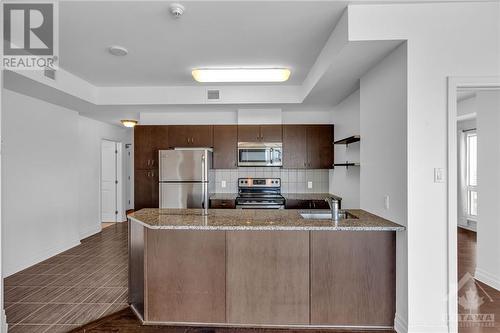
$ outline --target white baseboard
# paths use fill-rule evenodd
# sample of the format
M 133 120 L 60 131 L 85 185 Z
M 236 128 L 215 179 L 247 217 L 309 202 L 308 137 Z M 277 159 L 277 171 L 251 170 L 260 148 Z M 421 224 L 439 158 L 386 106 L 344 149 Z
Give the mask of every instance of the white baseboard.
M 12 267 L 4 267 L 4 277 L 7 277 L 20 271 L 43 261 L 51 257 L 61 253 L 71 248 L 80 244 L 80 239 L 73 239 L 64 242 L 60 244 L 47 249 L 44 251 L 40 252 L 35 256 L 26 259 L 21 261 L 16 261 Z
M 0 318 L 1 322 L 0 332 L 3 333 L 7 333 L 8 331 L 8 326 L 5 311 L 2 307 L 1 315 L 0 313 L 1 319 Z
M 482 269 L 478 268 L 476 268 L 474 276 L 477 280 L 499 291 L 500 291 L 500 279 L 496 276 Z
M 408 329 L 408 333 L 448 333 L 449 329 L 448 325 L 435 326 L 425 325 L 415 325 L 413 326 L 409 326 Z
M 395 314 L 394 325 L 394 330 L 398 333 L 408 333 L 408 325 L 407 321 L 403 318 L 397 313 Z
M 474 232 L 477 232 L 477 230 L 472 227 L 465 225 L 459 224 L 458 227 L 460 228 Z
M 80 239 L 83 239 L 91 236 L 95 234 L 100 232 L 101 230 L 101 225 L 99 224 L 95 226 L 93 226 L 90 228 L 81 232 L 80 233 Z

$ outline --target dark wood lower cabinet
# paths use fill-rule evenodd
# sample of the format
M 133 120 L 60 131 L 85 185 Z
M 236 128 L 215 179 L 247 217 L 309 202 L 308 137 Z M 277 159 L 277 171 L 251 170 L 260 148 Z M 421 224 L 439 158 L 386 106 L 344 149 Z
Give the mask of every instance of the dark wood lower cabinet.
M 146 323 L 169 323 L 235 325 L 253 326 L 257 325 L 366 326 L 390 327 L 394 325 L 395 307 L 395 232 L 301 231 L 238 231 L 160 230 L 146 228 L 135 222 L 130 222 L 130 244 L 129 250 L 130 266 L 129 292 L 131 304 L 143 315 Z
M 147 257 L 146 264 L 146 320 L 153 321 L 217 323 L 225 322 L 225 232 L 182 231 L 156 230 L 147 229 L 146 252 Z
M 210 199 L 210 208 L 213 209 L 235 209 L 236 207 L 236 205 L 235 200 L 217 199 Z
M 311 232 L 311 325 L 318 325 L 351 325 L 390 326 L 394 325 L 395 307 L 395 232 Z
M 316 209 L 325 210 L 330 209 L 329 204 L 324 200 L 313 200 L 291 199 L 286 199 L 285 204 L 285 209 Z M 339 208 L 341 208 L 340 205 L 340 201 L 339 204 Z
M 227 271 L 226 318 L 228 323 L 239 324 L 274 324 L 278 325 L 309 324 L 309 234 L 305 232 L 283 231 L 271 231 L 257 232 L 236 231 L 227 233 Z

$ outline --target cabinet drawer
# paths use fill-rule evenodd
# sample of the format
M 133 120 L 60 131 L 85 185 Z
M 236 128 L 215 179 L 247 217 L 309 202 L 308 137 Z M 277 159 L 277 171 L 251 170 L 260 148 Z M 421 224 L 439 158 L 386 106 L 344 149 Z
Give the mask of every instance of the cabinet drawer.
M 210 208 L 215 209 L 234 209 L 235 207 L 235 200 L 215 199 L 211 199 L 210 202 Z

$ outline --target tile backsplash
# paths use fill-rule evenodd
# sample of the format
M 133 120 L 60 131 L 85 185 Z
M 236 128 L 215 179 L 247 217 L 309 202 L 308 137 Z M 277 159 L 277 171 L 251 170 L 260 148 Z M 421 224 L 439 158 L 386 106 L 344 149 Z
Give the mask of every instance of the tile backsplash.
M 215 170 L 215 189 L 216 193 L 237 193 L 237 184 L 238 178 L 252 177 L 253 178 L 280 178 L 282 183 L 281 186 L 282 193 L 325 193 L 329 192 L 329 170 L 317 169 L 311 170 L 289 169 L 284 169 L 272 167 L 244 167 L 236 169 L 219 169 Z M 308 188 L 308 182 L 312 182 L 312 188 Z M 224 181 L 226 186 L 222 187 Z

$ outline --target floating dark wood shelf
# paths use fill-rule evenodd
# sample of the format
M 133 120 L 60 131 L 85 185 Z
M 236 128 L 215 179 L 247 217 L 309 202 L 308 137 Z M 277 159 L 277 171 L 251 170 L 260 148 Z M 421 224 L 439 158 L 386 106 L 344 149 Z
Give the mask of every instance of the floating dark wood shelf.
M 351 166 L 360 166 L 360 163 L 350 162 L 346 162 L 344 163 L 336 163 L 335 162 L 334 167 L 341 166 L 345 166 L 347 168 Z
M 360 140 L 360 136 L 358 135 L 354 135 L 334 142 L 334 144 L 343 144 L 347 145 L 352 143 L 359 142 Z

